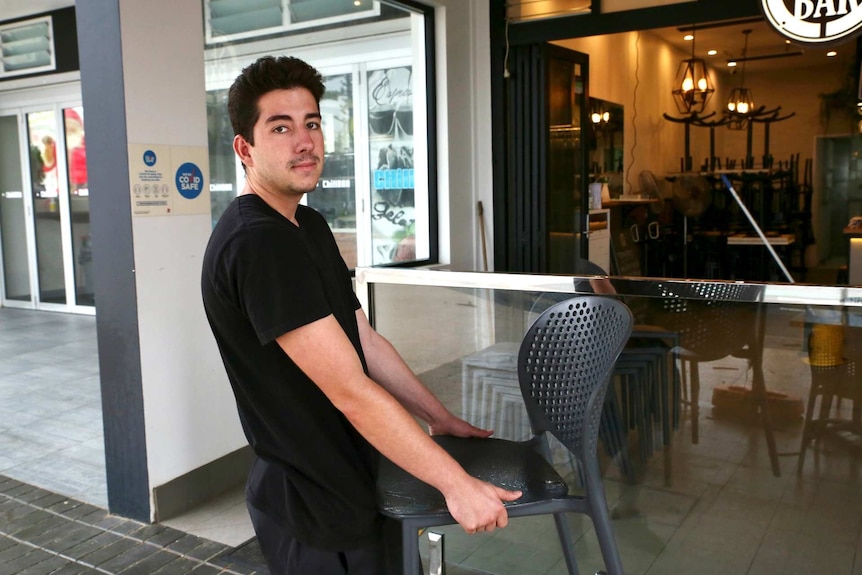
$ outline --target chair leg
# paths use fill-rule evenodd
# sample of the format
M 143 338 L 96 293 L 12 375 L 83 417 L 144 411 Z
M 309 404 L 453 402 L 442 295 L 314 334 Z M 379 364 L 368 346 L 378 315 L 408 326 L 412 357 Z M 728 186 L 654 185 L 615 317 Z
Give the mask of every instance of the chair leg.
M 604 498 L 605 496 L 603 491 L 599 494 L 590 494 L 592 513 L 592 518 L 602 555 L 608 575 L 624 575 L 622 564 L 613 530 L 609 513 Z
M 692 444 L 699 444 L 699 389 L 700 385 L 699 378 L 699 363 L 695 361 L 689 361 L 690 379 L 690 391 L 689 395 L 691 414 L 691 424 Z
M 419 556 L 418 535 L 418 529 L 408 521 L 402 521 L 402 571 L 404 575 L 422 575 L 422 567 L 421 560 Z
M 569 575 L 578 575 L 579 573 L 576 562 L 574 552 L 571 533 L 565 513 L 554 513 L 554 518 Z

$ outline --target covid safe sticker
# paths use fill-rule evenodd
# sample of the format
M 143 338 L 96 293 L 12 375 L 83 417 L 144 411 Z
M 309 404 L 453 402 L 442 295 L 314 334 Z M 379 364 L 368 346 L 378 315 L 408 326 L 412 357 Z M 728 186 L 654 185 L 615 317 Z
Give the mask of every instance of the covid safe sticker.
M 203 190 L 203 174 L 198 166 L 190 162 L 186 162 L 181 165 L 176 173 L 176 186 L 181 196 L 187 199 L 194 199 L 198 197 Z

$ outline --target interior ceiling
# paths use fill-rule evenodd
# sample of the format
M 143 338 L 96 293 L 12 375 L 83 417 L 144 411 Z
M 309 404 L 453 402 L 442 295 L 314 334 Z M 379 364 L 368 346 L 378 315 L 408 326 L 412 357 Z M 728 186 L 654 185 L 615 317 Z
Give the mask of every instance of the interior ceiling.
M 787 70 L 820 67 L 834 68 L 838 71 L 855 62 L 855 41 L 851 40 L 840 45 L 827 48 L 787 44 L 784 38 L 777 33 L 764 18 L 686 26 L 662 28 L 649 30 L 682 51 L 691 53 L 693 42 L 684 40 L 685 35 L 691 33 L 695 35 L 695 56 L 702 58 L 719 72 L 733 72 L 727 65 L 728 60 L 741 57 L 745 43 L 744 30 L 750 30 L 746 54 L 748 58 L 801 52 L 803 55 L 749 60 L 745 64 L 746 74 L 766 70 Z M 838 52 L 836 57 L 825 56 L 831 50 Z M 707 56 L 707 50 L 717 50 L 717 55 Z M 741 62 L 736 69 L 741 69 Z M 694 32 L 689 31 L 694 26 Z

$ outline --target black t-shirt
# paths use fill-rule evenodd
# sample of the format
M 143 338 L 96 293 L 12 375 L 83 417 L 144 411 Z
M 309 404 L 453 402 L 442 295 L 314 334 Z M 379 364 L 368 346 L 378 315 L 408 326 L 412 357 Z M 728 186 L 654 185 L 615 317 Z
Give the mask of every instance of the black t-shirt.
M 236 197 L 222 216 L 212 233 L 203 261 L 202 292 L 205 309 L 232 386 L 245 436 L 259 458 L 250 475 L 247 491 L 250 503 L 279 522 L 294 537 L 317 548 L 337 550 L 369 545 L 376 536 L 379 520 L 375 505 L 376 451 L 283 351 L 274 339 L 287 332 L 332 314 L 348 336 L 367 371 L 354 312 L 361 306 L 352 290 L 350 275 L 324 217 L 309 207 L 297 206 L 298 228 L 254 194 Z

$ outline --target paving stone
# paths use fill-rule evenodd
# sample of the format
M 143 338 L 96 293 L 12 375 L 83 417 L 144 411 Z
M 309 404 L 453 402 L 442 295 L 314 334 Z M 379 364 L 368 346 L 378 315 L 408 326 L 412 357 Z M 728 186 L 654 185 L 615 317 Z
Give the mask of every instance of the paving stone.
M 82 565 L 74 563 L 68 563 L 68 564 L 51 573 L 51 575 L 102 575 L 98 571 Z
M 37 488 L 33 486 L 23 483 L 19 483 L 18 485 L 13 487 L 9 489 L 4 489 L 4 494 L 8 496 L 13 498 L 20 499 L 20 496 L 31 492 Z
M 183 557 L 178 557 L 173 561 L 153 572 L 152 575 L 185 575 L 191 572 L 195 568 L 201 565 L 201 563 L 195 560 Z
M 96 525 L 101 522 L 106 520 L 111 517 L 106 509 L 96 507 L 94 510 L 84 515 L 78 516 L 77 519 L 82 522 L 92 525 Z M 119 518 L 115 518 L 119 523 Z
M 180 539 L 186 535 L 185 533 L 172 528 L 166 527 L 163 531 L 145 540 L 149 543 L 167 547 Z
M 118 533 L 125 534 L 130 534 L 140 529 L 144 524 L 136 521 L 124 519 L 121 522 L 111 527 L 111 531 Z
M 29 548 L 29 552 L 25 553 L 7 561 L 0 561 L 0 567 L 6 572 L 10 574 L 18 574 L 27 568 L 47 560 L 54 556 L 42 550 Z
M 201 544 L 185 553 L 186 556 L 202 560 L 208 560 L 224 552 L 230 548 L 224 545 L 210 541 L 204 540 Z
M 27 513 L 24 509 L 21 514 L 8 520 L 4 521 L 2 529 L 5 533 L 16 536 L 21 532 L 36 527 L 41 524 L 45 523 L 45 528 L 54 524 L 54 520 L 55 516 L 42 510 L 32 508 L 32 512 Z
M 146 555 L 142 560 L 119 572 L 122 575 L 150 575 L 156 570 L 167 565 L 179 557 L 176 554 L 164 551 L 157 551 L 153 553 L 152 548 L 146 549 Z
M 44 499 L 51 501 L 60 496 L 47 490 L 39 488 L 36 488 L 30 492 L 17 496 L 16 499 L 36 505 L 41 505 L 40 501 Z
M 129 535 L 140 540 L 146 540 L 166 530 L 167 527 L 157 524 L 145 524 L 138 529 L 130 533 Z
M 122 536 L 112 533 L 104 531 L 94 537 L 81 542 L 65 550 L 63 554 L 72 558 L 79 559 L 91 553 L 118 541 L 123 540 Z
M 7 537 L 0 536 L 0 552 L 11 547 L 18 544 L 17 542 Z
M 106 560 L 98 565 L 99 568 L 106 570 L 112 573 L 119 573 L 141 561 L 149 556 L 153 554 L 153 548 L 147 545 L 138 543 L 127 550 Z
M 193 569 L 190 573 L 194 575 L 216 575 L 224 572 L 224 569 L 215 567 L 208 565 L 201 565 Z
M 193 549 L 201 545 L 206 540 L 197 536 L 189 534 L 185 534 L 184 536 L 170 544 L 168 548 L 182 554 L 186 554 Z
M 53 555 L 48 558 L 40 562 L 17 573 L 17 575 L 47 575 L 55 573 L 59 569 L 69 564 L 69 561 L 55 555 Z
M 42 520 L 37 523 L 30 523 L 28 526 L 13 533 L 17 537 L 23 540 L 29 540 L 29 538 L 37 536 L 53 529 L 59 526 L 68 525 L 68 520 L 58 516 L 50 514 L 47 514 Z
M 96 512 L 101 512 L 104 516 L 105 511 L 93 505 L 79 502 L 79 505 L 62 512 L 64 516 L 74 519 L 78 519 L 80 518 Z
M 78 507 L 83 504 L 79 501 L 62 496 L 58 496 L 56 499 L 43 506 L 44 509 L 58 513 L 64 514 L 70 510 Z
M 7 548 L 0 552 L 0 565 L 4 565 L 5 563 L 13 560 L 33 550 L 33 548 L 24 544 L 16 543 L 16 544 Z
M 97 528 L 88 525 L 72 524 L 68 526 L 60 528 L 54 532 L 53 537 L 47 540 L 42 539 L 41 546 L 51 551 L 65 554 L 66 550 L 79 544 L 95 537 L 103 532 Z M 35 544 L 41 544 L 35 538 L 32 542 Z
M 91 553 L 83 555 L 78 559 L 92 565 L 98 566 L 108 560 L 140 544 L 132 540 L 124 538 L 95 550 Z

